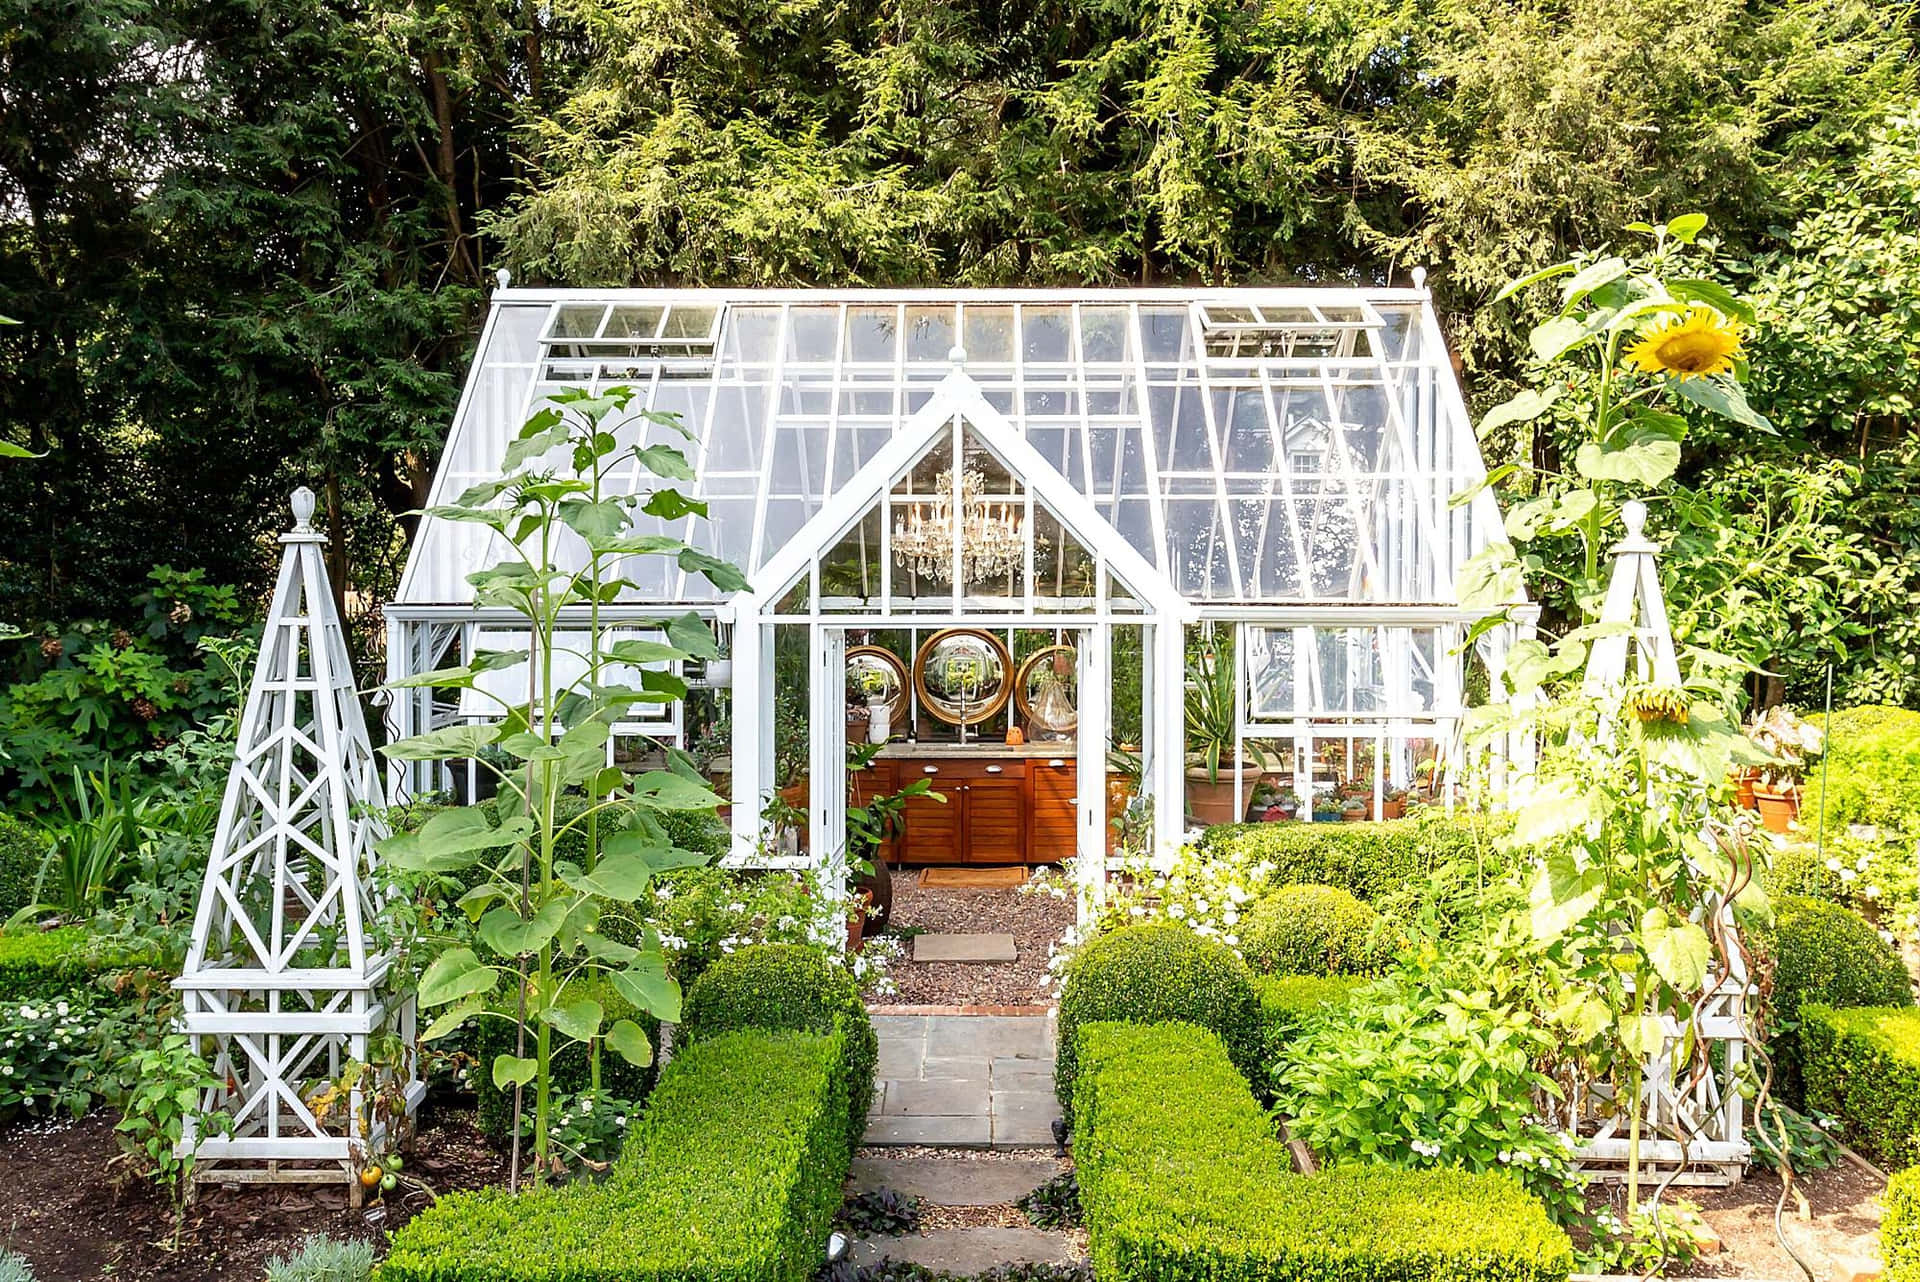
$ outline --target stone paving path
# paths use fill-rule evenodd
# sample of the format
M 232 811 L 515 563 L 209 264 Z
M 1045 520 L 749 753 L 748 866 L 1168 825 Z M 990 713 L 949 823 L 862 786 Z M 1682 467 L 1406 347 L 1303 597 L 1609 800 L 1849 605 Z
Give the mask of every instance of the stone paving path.
M 1054 1024 L 1053 1016 L 879 1015 L 873 1021 L 880 1044 L 876 1088 L 864 1141 L 867 1145 L 1020 1148 L 1053 1146 L 1052 1122 L 1060 1115 L 1053 1088 Z
M 1058 1173 L 1063 1164 L 1050 1155 L 953 1154 L 942 1156 L 872 1156 L 855 1159 L 848 1184 L 851 1193 L 887 1188 L 919 1199 L 926 1206 L 940 1208 L 983 1208 L 1011 1204 Z M 853 1243 L 850 1259 L 859 1266 L 890 1259 L 964 1277 L 974 1276 L 1003 1265 L 1021 1263 L 1066 1263 L 1075 1257 L 1073 1241 L 1066 1233 L 1027 1227 L 977 1225 L 965 1227 L 930 1228 L 911 1234 L 874 1236 Z

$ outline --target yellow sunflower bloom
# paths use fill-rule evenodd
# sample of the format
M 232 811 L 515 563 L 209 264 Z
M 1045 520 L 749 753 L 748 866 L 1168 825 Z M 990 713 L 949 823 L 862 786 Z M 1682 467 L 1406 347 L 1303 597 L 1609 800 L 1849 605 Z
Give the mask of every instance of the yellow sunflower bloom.
M 1629 366 L 1637 371 L 1680 378 L 1705 377 L 1730 372 L 1741 355 L 1742 329 L 1739 322 L 1721 317 L 1709 307 L 1692 307 L 1683 321 L 1667 320 L 1640 339 L 1625 353 Z

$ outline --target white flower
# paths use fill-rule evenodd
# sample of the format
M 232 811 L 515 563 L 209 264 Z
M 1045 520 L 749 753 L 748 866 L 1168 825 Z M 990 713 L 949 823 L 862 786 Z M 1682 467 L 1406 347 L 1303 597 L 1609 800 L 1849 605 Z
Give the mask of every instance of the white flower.
M 1877 885 L 1869 884 L 1863 888 L 1862 894 L 1869 899 L 1878 900 L 1881 896 L 1881 890 Z
M 14 1072 L 12 1064 L 0 1064 L 0 1076 L 12 1076 Z
M 1842 867 L 1839 871 L 1839 875 L 1843 883 L 1850 883 L 1858 878 L 1858 874 L 1854 869 Z
M 65 1000 L 57 1003 L 55 1008 L 56 1012 L 59 1016 L 64 1017 L 69 1014 L 69 1007 Z
M 1828 870 L 1838 872 L 1841 867 L 1841 861 L 1836 857 L 1830 857 L 1824 862 Z
M 593 1103 L 592 1098 L 588 1097 L 582 1099 L 579 1104 L 579 1109 L 582 1114 L 591 1114 L 593 1107 Z
M 1182 905 L 1175 903 L 1168 908 L 1168 915 L 1177 920 L 1181 919 L 1185 917 L 1185 910 Z
M 1870 859 L 1868 855 L 1863 855 L 1856 861 L 1855 868 L 1863 872 L 1868 870 L 1870 866 Z

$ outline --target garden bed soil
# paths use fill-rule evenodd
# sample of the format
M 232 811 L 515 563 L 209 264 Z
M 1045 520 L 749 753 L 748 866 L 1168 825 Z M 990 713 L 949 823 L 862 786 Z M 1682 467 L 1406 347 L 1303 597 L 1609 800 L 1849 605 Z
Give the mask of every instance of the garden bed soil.
M 896 869 L 893 874 L 894 898 L 891 931 L 897 936 L 910 936 L 917 931 L 952 933 L 1004 932 L 1014 936 L 1016 960 L 1004 963 L 916 963 L 911 960 L 911 939 L 906 939 L 907 955 L 889 966 L 899 990 L 887 1002 L 908 1005 L 1046 1006 L 1052 998 L 1044 986 L 1050 950 L 1076 918 L 1074 900 L 1045 894 L 1022 894 L 1018 890 L 921 886 L 919 869 Z
M 1802 1218 L 1795 1200 L 1789 1199 L 1782 1218 L 1782 1231 L 1813 1272 L 1817 1282 L 1850 1282 L 1879 1270 L 1878 1234 L 1885 1181 L 1845 1160 L 1830 1169 L 1801 1174 L 1795 1183 L 1807 1198 L 1809 1217 Z M 1743 1182 L 1730 1188 L 1681 1191 L 1679 1195 L 1695 1201 L 1722 1244 L 1720 1251 L 1701 1257 L 1689 1271 L 1689 1276 L 1800 1281 L 1804 1276 L 1776 1237 L 1772 1219 L 1782 1185 L 1775 1174 L 1755 1167 Z
M 112 1114 L 100 1110 L 77 1122 L 31 1123 L 0 1132 L 0 1244 L 27 1257 L 39 1282 L 70 1282 L 107 1277 L 129 1282 L 259 1282 L 268 1258 L 294 1251 L 310 1232 L 373 1241 L 383 1251 L 385 1234 L 429 1204 L 424 1194 L 402 1190 L 363 1210 L 350 1209 L 345 1186 L 201 1186 L 188 1209 L 178 1246 L 171 1245 L 172 1215 L 163 1195 L 148 1181 L 129 1178 L 117 1157 Z M 505 1163 L 473 1126 L 471 1112 L 436 1106 L 424 1118 L 407 1170 L 439 1193 L 505 1183 Z

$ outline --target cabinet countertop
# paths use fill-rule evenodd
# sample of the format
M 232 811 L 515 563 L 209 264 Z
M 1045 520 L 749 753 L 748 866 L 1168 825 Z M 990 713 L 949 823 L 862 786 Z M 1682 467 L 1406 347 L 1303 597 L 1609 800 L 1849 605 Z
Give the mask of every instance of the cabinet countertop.
M 953 759 L 1064 758 L 1072 762 L 1077 749 L 1072 741 L 1044 742 L 1010 746 L 1000 742 L 972 742 L 964 744 L 930 741 L 910 742 L 899 741 L 889 743 L 879 755 L 880 759 L 924 760 L 929 759 Z

